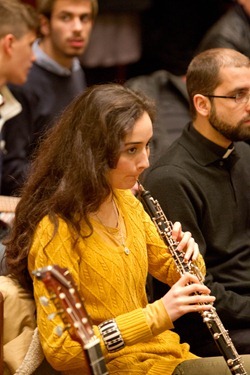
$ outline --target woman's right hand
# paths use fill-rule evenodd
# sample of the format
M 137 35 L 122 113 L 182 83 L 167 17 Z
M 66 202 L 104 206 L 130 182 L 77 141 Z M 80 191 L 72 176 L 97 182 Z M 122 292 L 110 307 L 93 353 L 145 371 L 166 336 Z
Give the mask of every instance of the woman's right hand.
M 199 312 L 212 309 L 212 304 L 215 300 L 215 296 L 210 296 L 210 289 L 200 282 L 196 276 L 189 273 L 185 273 L 172 287 L 162 298 L 163 303 L 168 314 L 172 321 L 173 322 L 179 318 L 183 315 L 187 313 L 194 312 Z

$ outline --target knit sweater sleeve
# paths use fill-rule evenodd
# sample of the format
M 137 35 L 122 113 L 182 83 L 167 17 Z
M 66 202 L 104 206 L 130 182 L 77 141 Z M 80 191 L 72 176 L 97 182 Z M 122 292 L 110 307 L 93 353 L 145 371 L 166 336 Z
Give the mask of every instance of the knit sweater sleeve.
M 173 324 L 164 307 L 162 300 L 158 300 L 151 304 L 149 304 L 143 309 L 138 309 L 127 314 L 123 314 L 115 318 L 118 328 L 120 332 L 125 345 L 131 346 L 140 342 L 146 341 L 168 329 L 174 328 Z M 102 352 L 105 355 L 109 354 L 105 346 L 103 339 L 97 326 L 94 326 L 93 328 L 96 335 L 100 340 Z

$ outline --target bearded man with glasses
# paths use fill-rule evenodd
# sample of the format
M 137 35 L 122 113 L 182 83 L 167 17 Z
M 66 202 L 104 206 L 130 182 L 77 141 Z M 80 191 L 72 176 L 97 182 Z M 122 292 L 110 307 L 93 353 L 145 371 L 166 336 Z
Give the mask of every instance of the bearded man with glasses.
M 159 202 L 169 220 L 182 222 L 183 230 L 191 232 L 206 262 L 207 274 L 204 282 L 216 298 L 214 305 L 239 354 L 250 353 L 250 192 L 250 148 L 246 141 L 250 140 L 250 61 L 248 57 L 232 49 L 217 48 L 204 51 L 192 59 L 187 71 L 187 88 L 189 96 L 192 121 L 187 125 L 182 134 L 169 148 L 147 175 L 144 185 Z M 191 351 L 200 356 L 215 356 L 220 354 L 210 333 L 199 314 L 191 314 L 187 315 L 175 325 L 181 339 L 191 344 Z M 158 284 L 154 279 L 154 295 L 156 299 L 166 292 L 165 284 Z

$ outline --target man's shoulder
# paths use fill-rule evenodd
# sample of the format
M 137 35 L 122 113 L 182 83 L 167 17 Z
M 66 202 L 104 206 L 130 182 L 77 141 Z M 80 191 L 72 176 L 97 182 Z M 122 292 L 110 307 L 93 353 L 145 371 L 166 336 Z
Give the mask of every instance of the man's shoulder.
M 207 49 L 219 47 L 232 48 L 236 49 L 245 54 L 249 55 L 248 48 L 244 46 L 244 42 L 248 45 L 250 24 L 246 16 L 243 11 L 237 7 L 233 7 L 218 20 L 207 32 L 201 42 L 198 48 L 197 52 L 201 52 Z
M 167 83 L 169 79 L 169 72 L 165 70 L 159 70 L 147 75 L 142 75 L 131 78 L 125 82 L 125 86 L 126 86 L 134 90 L 137 90 L 142 91 L 146 94 L 154 98 L 158 95 L 158 93 L 159 89 Z
M 23 86 L 25 88 L 29 88 L 38 89 L 40 88 L 36 85 L 46 84 L 54 81 L 55 80 L 59 80 L 57 79 L 61 77 L 60 76 L 56 74 L 51 72 L 45 68 L 35 63 L 34 63 L 30 71 L 26 82 Z
M 166 150 L 162 156 L 154 163 L 153 168 L 158 168 L 165 165 L 181 165 L 187 161 L 187 160 L 191 155 L 191 151 L 187 146 L 185 137 L 183 134 L 175 140 Z
M 237 7 L 233 7 L 227 11 L 211 28 L 210 31 L 213 31 L 213 33 L 222 33 L 220 34 L 228 33 L 236 28 L 236 30 L 239 26 L 241 30 L 244 23 L 244 21 L 243 12 L 239 12 Z
M 56 104 L 60 109 L 61 104 L 64 105 L 69 103 L 71 98 L 73 99 L 76 95 L 82 92 L 86 88 L 84 70 L 79 70 L 77 76 L 64 76 L 51 72 L 43 67 L 39 66 L 38 64 L 34 63 L 29 73 L 27 80 L 23 85 L 19 85 L 9 84 L 8 86 L 10 90 L 17 99 L 21 102 L 26 101 L 26 100 L 30 103 L 36 103 L 38 100 L 47 103 L 48 97 L 52 97 L 56 99 Z M 62 102 L 58 102 L 56 98 L 57 95 L 60 95 Z
M 18 282 L 18 281 L 9 276 L 0 276 L 0 289 L 3 295 L 4 299 L 4 300 L 8 299 L 16 300 L 16 298 L 28 299 L 33 299 L 33 298 L 30 292 L 24 289 Z
M 157 161 L 153 163 L 149 169 L 146 174 L 146 179 L 151 178 L 158 178 L 163 179 L 171 177 L 181 179 L 186 178 L 189 174 L 191 169 L 190 165 L 196 164 L 196 160 L 193 156 L 193 152 L 194 144 L 192 137 L 188 133 L 189 123 L 184 129 L 182 133 L 166 150 L 163 154 Z

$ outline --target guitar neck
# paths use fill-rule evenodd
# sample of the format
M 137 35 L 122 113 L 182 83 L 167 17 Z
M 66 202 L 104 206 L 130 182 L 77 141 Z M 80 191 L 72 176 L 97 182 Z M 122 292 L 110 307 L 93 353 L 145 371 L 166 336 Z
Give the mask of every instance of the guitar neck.
M 94 345 L 86 345 L 84 346 L 84 350 L 88 358 L 90 368 L 91 372 L 92 375 L 107 375 L 109 374 L 107 370 L 105 360 L 102 353 L 100 345 L 99 339 L 96 339 Z

